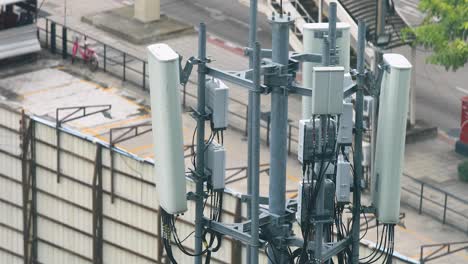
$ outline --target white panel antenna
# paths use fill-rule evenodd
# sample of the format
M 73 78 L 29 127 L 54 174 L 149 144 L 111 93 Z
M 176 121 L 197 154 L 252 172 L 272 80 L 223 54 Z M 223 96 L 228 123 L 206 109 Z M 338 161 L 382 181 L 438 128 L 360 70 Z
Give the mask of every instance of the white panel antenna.
M 372 178 L 372 182 L 373 202 L 377 209 L 378 220 L 385 224 L 396 224 L 399 220 L 401 178 L 404 162 L 404 153 L 408 106 L 409 102 L 409 90 L 411 71 L 411 65 L 407 59 L 403 56 L 398 54 L 384 54 L 383 59 L 384 63 L 387 65 L 383 76 L 380 97 L 377 137 L 376 142 L 374 174 Z
M 149 77 L 150 83 L 153 139 L 155 155 L 155 163 L 156 185 L 158 189 L 160 204 L 163 209 L 170 214 L 177 214 L 187 211 L 185 170 L 182 125 L 181 105 L 179 87 L 179 56 L 167 44 L 155 44 L 148 46 Z

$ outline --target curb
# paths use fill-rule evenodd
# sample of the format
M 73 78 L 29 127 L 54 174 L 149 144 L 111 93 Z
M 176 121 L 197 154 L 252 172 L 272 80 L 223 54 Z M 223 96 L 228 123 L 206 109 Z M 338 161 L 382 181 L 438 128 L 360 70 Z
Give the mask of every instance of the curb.
M 244 56 L 244 48 L 241 47 L 233 43 L 222 39 L 218 37 L 214 36 L 210 35 L 212 36 L 208 36 L 207 41 L 208 42 L 222 48 L 227 50 L 237 55 Z

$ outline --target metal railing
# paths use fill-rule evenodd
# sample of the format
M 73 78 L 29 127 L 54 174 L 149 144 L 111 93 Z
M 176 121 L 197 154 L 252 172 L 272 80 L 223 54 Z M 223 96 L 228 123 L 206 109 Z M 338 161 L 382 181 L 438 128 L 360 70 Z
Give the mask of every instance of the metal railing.
M 300 2 L 301 1 L 295 0 L 297 1 L 292 1 L 291 4 L 295 7 L 299 14 L 301 14 L 302 18 L 304 19 L 306 23 L 314 23 L 316 22 L 309 13 L 306 9 Z
M 445 256 L 450 255 L 463 250 L 468 250 L 468 241 L 465 241 L 461 242 L 452 242 L 433 244 L 426 245 L 422 245 L 420 248 L 420 263 L 423 264 L 428 262 Z M 426 249 L 430 249 L 430 248 L 434 250 L 428 253 L 428 255 L 424 256 L 424 250 Z
M 403 173 L 403 177 L 410 179 L 411 181 L 419 186 L 419 191 L 413 188 L 409 188 L 402 184 L 402 190 L 409 194 L 413 195 L 417 197 L 418 204 L 410 203 L 410 201 L 406 201 L 407 204 L 417 209 L 419 214 L 425 213 L 430 216 L 443 223 L 451 226 L 468 234 L 468 214 L 464 213 L 468 211 L 468 201 L 431 184 Z M 463 208 L 454 208 L 455 203 L 456 203 Z M 427 195 L 429 191 L 433 195 Z M 449 213 L 452 217 L 447 217 Z
M 73 34 L 81 39 L 86 36 L 90 46 L 95 50 L 99 58 L 99 68 L 105 72 L 109 73 L 119 78 L 123 81 L 129 82 L 139 87 L 143 90 L 149 91 L 149 86 L 148 81 L 149 75 L 147 71 L 147 61 L 136 56 L 107 44 L 76 30 L 70 28 L 45 17 L 45 26 L 42 27 L 38 25 L 38 35 L 45 48 L 49 49 L 54 54 L 59 52 L 57 43 L 63 43 L 60 47 L 63 58 L 68 59 L 72 45 L 65 44 L 63 36 L 68 36 Z M 230 104 L 237 108 L 241 108 L 244 110 L 238 111 L 229 110 L 230 116 L 236 118 L 245 124 L 235 127 L 240 130 L 247 136 L 248 116 L 248 105 L 241 101 L 233 98 L 229 98 Z M 288 153 L 293 155 L 294 151 L 293 145 L 298 143 L 298 133 L 299 127 L 290 122 L 288 126 Z M 270 119 L 264 115 L 261 126 L 265 130 L 264 137 L 267 145 L 269 145 L 270 123 Z M 182 103 L 184 108 L 188 107 L 187 97 L 196 98 L 196 94 L 190 92 L 183 86 L 182 93 Z M 74 43 L 68 37 L 66 43 Z
M 99 68 L 105 72 L 109 73 L 125 81 L 133 83 L 144 90 L 148 90 L 148 80 L 149 76 L 147 72 L 147 61 L 129 53 L 100 41 L 86 34 L 59 23 L 48 18 L 44 18 L 45 26 L 40 26 L 38 21 L 38 36 L 44 47 L 48 49 L 53 53 L 60 52 L 65 60 L 70 56 L 73 45 L 73 39 L 77 37 L 81 40 L 86 37 L 89 46 L 98 54 Z M 60 43 L 60 51 L 58 44 Z M 80 44 L 82 48 L 84 47 Z

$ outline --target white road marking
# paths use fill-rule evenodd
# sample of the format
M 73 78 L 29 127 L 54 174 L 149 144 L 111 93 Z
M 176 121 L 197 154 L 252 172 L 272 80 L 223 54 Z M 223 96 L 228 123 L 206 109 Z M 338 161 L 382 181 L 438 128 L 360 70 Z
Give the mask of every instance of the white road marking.
M 456 86 L 455 88 L 459 91 L 463 93 L 468 94 L 468 90 L 464 89 L 460 87 Z

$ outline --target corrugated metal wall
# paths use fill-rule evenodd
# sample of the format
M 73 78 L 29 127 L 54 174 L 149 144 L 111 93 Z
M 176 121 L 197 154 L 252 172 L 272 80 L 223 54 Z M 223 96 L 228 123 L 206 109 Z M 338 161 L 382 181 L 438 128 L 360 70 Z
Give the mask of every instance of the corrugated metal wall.
M 114 198 L 112 202 L 111 195 L 110 150 L 107 144 L 64 129 L 60 130 L 60 174 L 57 173 L 57 131 L 53 124 L 37 118 L 25 119 L 27 125 L 34 123 L 32 133 L 32 142 L 28 149 L 28 159 L 22 159 L 21 134 L 21 112 L 0 105 L 0 263 L 24 263 L 26 247 L 28 260 L 35 260 L 39 263 L 55 264 L 70 263 L 100 263 L 98 255 L 102 254 L 102 263 L 158 263 L 158 201 L 152 163 L 116 149 L 114 151 Z M 177 229 L 181 240 L 194 230 L 194 204 L 190 202 L 188 212 L 178 218 Z M 213 263 L 230 263 L 232 240 L 225 238 L 219 252 L 213 254 Z M 224 208 L 223 221 L 232 222 L 238 198 L 226 192 L 224 200 Z M 191 263 L 194 259 L 183 254 L 174 246 L 174 254 L 179 263 Z M 102 171 L 102 193 L 98 189 L 96 171 Z M 97 219 L 102 219 L 102 244 L 100 244 L 98 228 Z M 193 247 L 193 235 L 184 243 L 190 251 Z M 194 183 L 187 181 L 188 191 L 193 191 Z M 96 196 L 98 192 L 102 197 L 102 208 Z M 262 254 L 262 264 L 267 258 Z
M 2 127 L 0 130 L 0 220 L 0 249 L 1 253 L 0 258 L 0 263 L 22 263 L 23 250 L 23 217 L 22 176 L 21 161 L 19 158 L 21 152 L 19 135 L 13 131 L 19 131 L 19 125 L 20 115 L 0 108 L 0 123 Z

